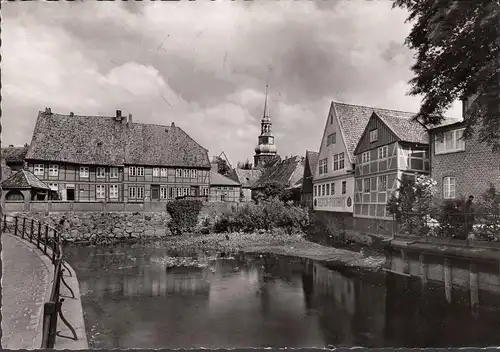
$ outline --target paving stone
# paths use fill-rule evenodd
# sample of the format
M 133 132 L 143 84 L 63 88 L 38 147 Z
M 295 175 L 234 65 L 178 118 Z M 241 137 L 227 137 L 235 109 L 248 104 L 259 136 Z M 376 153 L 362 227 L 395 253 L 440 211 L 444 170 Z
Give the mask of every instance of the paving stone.
M 2 234 L 2 317 L 2 330 L 6 335 L 2 336 L 2 348 L 7 349 L 36 349 L 41 346 L 34 346 L 37 330 L 41 328 L 41 318 L 43 311 L 43 302 L 49 286 L 47 285 L 49 272 L 37 253 L 33 252 L 29 247 L 20 240 L 9 235 Z

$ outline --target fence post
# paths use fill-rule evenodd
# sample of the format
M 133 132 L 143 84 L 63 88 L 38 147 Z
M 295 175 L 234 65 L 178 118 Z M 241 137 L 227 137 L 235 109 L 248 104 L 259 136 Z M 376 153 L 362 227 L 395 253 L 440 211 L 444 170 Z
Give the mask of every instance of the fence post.
M 18 218 L 16 215 L 15 220 L 14 235 L 17 236 L 18 228 Z
M 47 255 L 47 250 L 48 234 L 48 225 L 46 225 L 45 228 L 45 233 L 44 250 L 44 254 Z
M 53 228 L 53 232 L 52 247 L 52 261 L 55 265 L 56 251 L 56 233 L 54 229 Z
M 38 226 L 37 241 L 37 248 L 40 249 L 40 244 L 41 228 L 41 222 L 38 222 Z
M 22 231 L 21 238 L 24 239 L 25 231 L 25 225 L 26 219 L 24 216 L 23 218 Z
M 30 235 L 30 243 L 32 242 L 33 236 L 33 235 L 34 219 L 31 220 Z

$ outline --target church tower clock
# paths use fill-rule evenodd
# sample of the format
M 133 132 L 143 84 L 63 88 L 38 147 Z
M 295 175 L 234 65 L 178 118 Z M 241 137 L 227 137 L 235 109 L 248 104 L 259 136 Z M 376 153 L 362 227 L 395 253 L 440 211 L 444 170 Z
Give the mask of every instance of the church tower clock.
M 261 133 L 258 139 L 258 144 L 255 149 L 254 162 L 254 167 L 262 167 L 275 158 L 277 153 L 277 149 L 274 143 L 274 137 L 272 133 L 272 123 L 269 115 L 267 103 L 268 87 L 266 84 L 265 102 L 264 107 L 264 112 L 263 117 L 261 121 Z

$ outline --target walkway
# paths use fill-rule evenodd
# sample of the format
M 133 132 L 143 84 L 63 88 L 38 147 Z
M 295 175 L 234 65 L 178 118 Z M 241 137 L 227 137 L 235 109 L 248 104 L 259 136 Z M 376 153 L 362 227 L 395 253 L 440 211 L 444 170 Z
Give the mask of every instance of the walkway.
M 1 254 L 2 262 L 2 324 L 2 335 L 1 344 L 4 349 L 36 349 L 40 347 L 40 338 L 42 326 L 43 304 L 50 289 L 49 270 L 39 254 L 35 253 L 33 248 L 21 240 L 9 234 L 2 233 L 2 250 Z

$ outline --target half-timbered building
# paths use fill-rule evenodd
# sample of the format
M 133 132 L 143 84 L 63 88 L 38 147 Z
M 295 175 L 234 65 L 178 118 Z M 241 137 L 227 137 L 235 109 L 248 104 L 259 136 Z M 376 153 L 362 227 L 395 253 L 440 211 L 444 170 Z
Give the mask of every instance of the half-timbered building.
M 138 123 L 132 121 L 132 115 L 123 116 L 118 109 L 115 116 L 79 116 L 72 113 L 66 115 L 53 113 L 48 109 L 39 113 L 30 146 L 26 155 L 26 168 L 60 195 L 61 200 L 82 202 L 91 201 L 124 202 L 143 202 L 168 200 L 187 195 L 209 196 L 210 166 L 207 150 L 201 146 L 180 128 L 173 123 L 169 126 Z
M 305 162 L 303 180 L 302 178 L 301 194 L 300 198 L 303 205 L 311 209 L 313 208 L 313 182 L 314 172 L 316 168 L 318 159 L 319 153 L 317 152 L 306 150 Z
M 386 208 L 388 198 L 399 186 L 399 180 L 412 179 L 421 174 L 429 174 L 430 168 L 429 162 L 428 137 L 426 129 L 418 122 L 413 119 L 414 113 L 385 110 L 373 112 L 354 152 L 356 162 L 355 166 L 354 211 L 354 218 L 360 218 L 386 220 L 393 219 Z

